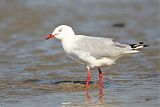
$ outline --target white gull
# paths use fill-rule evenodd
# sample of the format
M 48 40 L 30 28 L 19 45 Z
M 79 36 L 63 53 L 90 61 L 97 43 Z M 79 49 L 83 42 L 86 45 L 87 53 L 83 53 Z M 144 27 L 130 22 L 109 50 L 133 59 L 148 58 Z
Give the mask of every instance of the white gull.
M 149 45 L 144 45 L 143 42 L 139 42 L 138 44 L 129 44 L 131 45 L 126 44 L 122 44 L 118 42 L 114 42 L 112 38 L 93 37 L 89 36 L 81 35 L 76 35 L 71 27 L 66 25 L 61 25 L 56 28 L 55 29 L 52 34 L 46 35 L 48 36 L 44 39 L 49 39 L 54 37 L 60 40 L 64 49 L 65 52 L 68 57 L 82 64 L 85 64 L 87 68 L 88 72 L 88 78 L 86 82 L 86 86 L 87 88 L 90 80 L 90 68 L 92 68 L 97 67 L 99 71 L 99 76 L 101 84 L 102 82 L 102 72 L 100 68 L 102 66 L 110 65 L 114 64 L 116 60 L 120 57 L 128 54 L 140 52 L 136 49 L 139 49 L 147 46 Z

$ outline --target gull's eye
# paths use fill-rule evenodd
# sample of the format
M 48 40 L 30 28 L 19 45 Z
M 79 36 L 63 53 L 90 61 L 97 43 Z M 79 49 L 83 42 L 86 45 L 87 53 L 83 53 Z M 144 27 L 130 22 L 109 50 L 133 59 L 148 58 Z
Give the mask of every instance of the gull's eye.
M 62 29 L 60 29 L 59 32 L 62 32 Z

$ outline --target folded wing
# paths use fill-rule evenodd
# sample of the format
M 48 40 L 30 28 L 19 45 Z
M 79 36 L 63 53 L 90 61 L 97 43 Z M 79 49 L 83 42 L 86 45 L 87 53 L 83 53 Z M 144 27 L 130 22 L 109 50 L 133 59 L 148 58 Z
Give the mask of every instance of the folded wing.
M 112 38 L 108 38 L 92 37 L 80 35 L 77 35 L 77 39 L 75 43 L 75 48 L 78 52 L 78 50 L 83 51 L 89 53 L 89 54 L 97 59 L 105 57 L 107 57 L 114 60 L 115 59 L 119 57 L 119 56 L 127 53 L 133 49 L 129 46 L 131 45 L 122 44 L 117 42 L 113 42 L 113 39 Z

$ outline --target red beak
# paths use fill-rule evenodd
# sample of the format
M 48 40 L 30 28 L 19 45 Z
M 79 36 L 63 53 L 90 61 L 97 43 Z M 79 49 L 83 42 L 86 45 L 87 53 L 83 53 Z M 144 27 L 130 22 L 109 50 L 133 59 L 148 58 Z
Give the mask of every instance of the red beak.
M 56 35 L 48 34 L 45 39 L 46 40 L 47 40 L 52 38 Z

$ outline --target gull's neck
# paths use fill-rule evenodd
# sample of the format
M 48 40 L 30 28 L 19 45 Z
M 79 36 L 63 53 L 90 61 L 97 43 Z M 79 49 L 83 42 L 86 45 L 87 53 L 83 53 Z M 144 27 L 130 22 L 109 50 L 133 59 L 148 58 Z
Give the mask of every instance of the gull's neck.
M 74 46 L 74 44 L 76 39 L 76 35 L 74 33 L 73 31 L 73 33 L 65 35 L 65 39 L 64 37 L 63 40 L 61 40 L 62 45 L 66 53 L 69 53 L 72 49 Z

